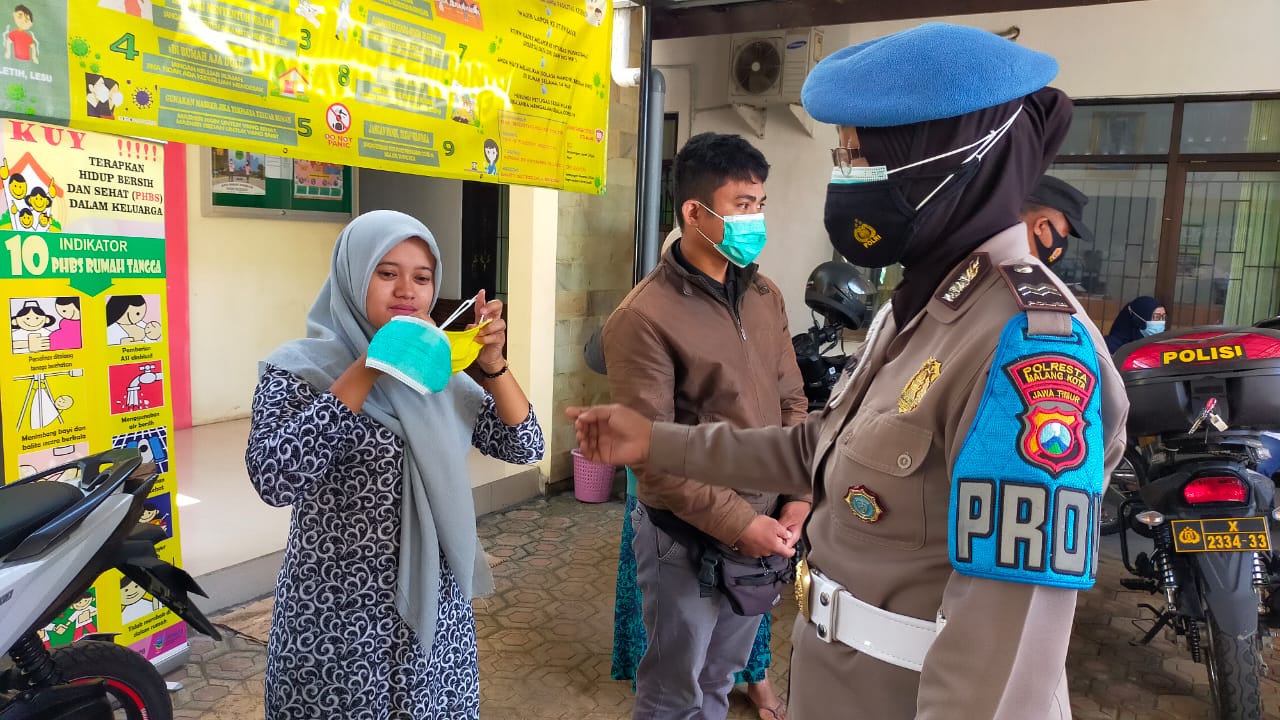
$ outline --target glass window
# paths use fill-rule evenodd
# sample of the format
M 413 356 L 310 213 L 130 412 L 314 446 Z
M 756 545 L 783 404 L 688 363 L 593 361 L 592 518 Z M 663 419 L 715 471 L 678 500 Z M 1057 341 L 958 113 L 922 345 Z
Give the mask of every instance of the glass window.
M 673 173 L 674 159 L 677 153 L 678 113 L 666 113 L 664 117 L 663 130 L 663 157 L 660 176 L 660 200 L 658 227 L 660 239 L 664 239 L 676 225 L 674 201 L 674 177 Z
M 1169 309 L 1171 325 L 1188 326 L 1209 324 L 1248 325 L 1280 313 L 1280 286 L 1277 282 L 1277 273 L 1280 268 L 1280 172 L 1187 172 L 1174 298 Z
M 501 183 L 498 187 L 498 201 L 497 205 L 499 216 L 497 226 L 497 253 L 496 286 L 494 290 L 494 298 L 502 300 L 506 305 L 509 297 L 508 273 L 509 259 L 509 186 Z
M 1165 164 L 1110 164 L 1106 165 L 1056 164 L 1048 172 L 1073 185 L 1090 198 L 1081 218 L 1094 232 L 1095 240 L 1091 245 L 1072 237 L 1064 259 L 1054 266 L 1054 272 L 1070 287 L 1096 324 L 1105 334 L 1121 308 L 1135 297 L 1154 294 L 1167 169 Z
M 1254 101 L 1190 102 L 1185 105 L 1180 146 L 1181 153 L 1249 153 L 1280 152 L 1280 100 L 1260 100 Z
M 1074 107 L 1072 124 L 1059 155 L 1164 155 L 1169 153 L 1174 107 L 1171 103 L 1149 104 L 1080 105 Z
M 663 146 L 662 157 L 665 159 L 673 159 L 677 152 L 678 113 L 665 113 L 662 131 L 663 133 Z

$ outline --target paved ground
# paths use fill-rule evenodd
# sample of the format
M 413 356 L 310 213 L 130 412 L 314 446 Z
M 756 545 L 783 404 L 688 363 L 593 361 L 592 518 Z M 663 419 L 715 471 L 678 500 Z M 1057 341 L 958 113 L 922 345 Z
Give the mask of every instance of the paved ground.
M 629 684 L 609 679 L 614 582 L 622 503 L 582 504 L 565 494 L 480 519 L 480 532 L 496 562 L 497 595 L 476 603 L 480 645 L 482 717 L 496 719 L 542 720 L 547 719 L 597 720 L 629 718 L 631 699 Z M 1104 553 L 1097 587 L 1081 595 L 1068 661 L 1075 720 L 1177 720 L 1210 718 L 1205 669 L 1163 637 L 1142 648 L 1129 643 L 1142 635 L 1139 602 L 1150 602 L 1151 596 L 1119 589 L 1124 570 L 1117 558 Z M 251 638 L 266 639 L 270 609 L 269 598 L 220 616 L 216 620 L 241 632 L 218 644 L 204 638 L 194 639 L 191 663 L 169 677 L 185 686 L 174 695 L 176 717 L 191 720 L 246 720 L 262 716 L 262 679 L 266 649 Z M 788 673 L 789 633 L 795 605 L 786 602 L 775 615 L 773 681 L 784 692 Z M 1263 691 L 1269 720 L 1280 720 L 1280 658 L 1268 648 L 1269 668 Z M 739 719 L 756 717 L 739 692 L 729 717 Z

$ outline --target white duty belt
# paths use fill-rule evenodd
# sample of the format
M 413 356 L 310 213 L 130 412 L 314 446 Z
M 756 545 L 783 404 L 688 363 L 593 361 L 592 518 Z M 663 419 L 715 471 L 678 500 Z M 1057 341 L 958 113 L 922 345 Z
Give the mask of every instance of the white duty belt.
M 856 650 L 888 663 L 917 672 L 921 671 L 926 654 L 945 623 L 940 610 L 937 623 L 890 612 L 859 600 L 837 583 L 810 568 L 810 586 L 808 594 L 809 621 L 816 625 L 818 637 L 825 642 L 840 642 Z

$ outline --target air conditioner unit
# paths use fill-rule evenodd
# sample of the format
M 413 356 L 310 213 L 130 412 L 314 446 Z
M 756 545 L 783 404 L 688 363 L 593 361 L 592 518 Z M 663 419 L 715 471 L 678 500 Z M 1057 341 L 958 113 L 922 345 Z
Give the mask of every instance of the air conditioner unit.
M 730 42 L 729 85 L 728 99 L 730 104 L 760 107 L 782 104 L 798 104 L 803 83 L 812 67 L 822 58 L 823 33 L 819 28 L 809 28 L 733 35 Z

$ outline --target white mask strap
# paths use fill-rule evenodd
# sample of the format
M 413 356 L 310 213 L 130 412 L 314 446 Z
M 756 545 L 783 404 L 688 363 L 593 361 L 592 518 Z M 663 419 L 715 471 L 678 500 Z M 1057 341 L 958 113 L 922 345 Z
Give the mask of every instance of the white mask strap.
M 981 160 L 985 155 L 1006 133 L 1023 110 L 1023 106 L 1020 105 L 1013 115 L 999 127 L 991 131 L 978 141 L 957 149 L 889 171 L 891 173 L 962 152 L 971 148 L 978 148 L 964 160 L 962 165 L 976 159 Z M 917 212 L 956 175 L 952 173 L 942 180 L 915 208 Z
M 978 150 L 968 156 L 965 161 L 971 160 L 975 157 L 981 157 L 1011 126 L 1022 111 L 1023 107 L 1021 105 L 1010 118 L 997 128 L 992 130 L 977 140 L 967 145 L 887 171 L 889 175 L 940 159 L 961 153 L 972 148 L 978 148 Z

